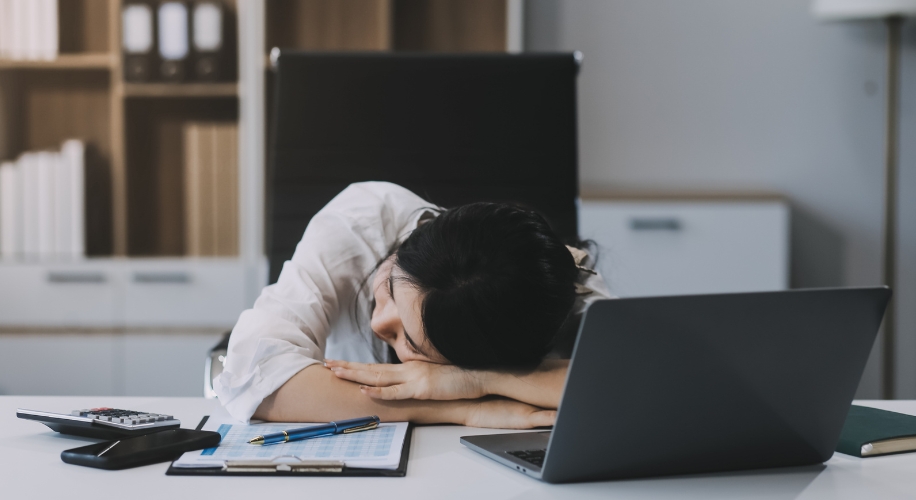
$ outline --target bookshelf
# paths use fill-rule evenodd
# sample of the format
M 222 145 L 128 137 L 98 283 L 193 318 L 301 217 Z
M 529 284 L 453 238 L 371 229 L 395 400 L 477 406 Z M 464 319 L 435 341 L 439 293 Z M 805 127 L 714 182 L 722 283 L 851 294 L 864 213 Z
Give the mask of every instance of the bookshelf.
M 123 77 L 120 16 L 123 0 L 60 0 L 59 56 L 53 61 L 0 61 L 0 160 L 14 159 L 24 151 L 54 148 L 67 138 L 83 138 L 94 152 L 86 162 L 95 177 L 87 178 L 87 258 L 76 262 L 16 260 L 0 260 L 0 328 L 35 327 L 231 326 L 241 310 L 251 305 L 268 278 L 264 251 L 264 193 L 270 73 L 268 53 L 273 46 L 303 50 L 517 51 L 521 49 L 522 0 L 223 0 L 236 31 L 226 40 L 238 40 L 238 82 L 142 83 L 126 82 Z M 238 256 L 187 257 L 183 205 L 183 124 L 190 122 L 238 122 Z

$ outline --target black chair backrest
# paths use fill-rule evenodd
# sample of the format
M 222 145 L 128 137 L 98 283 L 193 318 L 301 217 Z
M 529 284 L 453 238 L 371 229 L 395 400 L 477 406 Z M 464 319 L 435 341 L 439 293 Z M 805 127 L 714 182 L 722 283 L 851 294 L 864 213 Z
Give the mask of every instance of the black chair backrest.
M 444 208 L 477 201 L 513 202 L 536 210 L 545 216 L 559 236 L 569 240 L 577 238 L 578 169 L 577 164 L 576 99 L 577 58 L 572 54 L 460 54 L 308 53 L 281 51 L 277 61 L 268 181 L 268 250 L 271 282 L 275 282 L 284 261 L 291 257 L 311 217 L 350 183 L 371 180 L 390 181 L 401 185 Z

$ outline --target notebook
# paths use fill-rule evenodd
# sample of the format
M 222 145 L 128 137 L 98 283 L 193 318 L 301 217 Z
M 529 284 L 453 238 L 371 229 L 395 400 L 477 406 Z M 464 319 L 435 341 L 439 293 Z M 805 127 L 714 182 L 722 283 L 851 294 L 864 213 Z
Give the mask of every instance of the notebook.
M 916 416 L 909 415 L 867 407 L 852 405 L 849 411 L 836 450 L 842 453 L 858 457 L 867 457 L 916 451 Z

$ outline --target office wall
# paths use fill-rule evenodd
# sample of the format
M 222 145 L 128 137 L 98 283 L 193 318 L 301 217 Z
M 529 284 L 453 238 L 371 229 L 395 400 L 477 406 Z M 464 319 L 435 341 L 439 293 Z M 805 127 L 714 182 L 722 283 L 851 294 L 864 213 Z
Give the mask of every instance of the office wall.
M 875 285 L 881 283 L 885 58 L 886 34 L 881 22 L 822 24 L 811 18 L 809 0 L 736 1 L 732 0 L 527 0 L 525 50 L 581 50 L 585 57 L 579 85 L 581 183 L 590 190 L 771 191 L 787 195 L 792 203 L 792 286 L 799 287 Z M 898 397 L 916 398 L 916 272 L 916 58 L 916 22 L 905 25 L 902 88 L 900 227 L 898 305 Z M 880 396 L 880 346 L 875 347 L 857 396 L 871 398 Z

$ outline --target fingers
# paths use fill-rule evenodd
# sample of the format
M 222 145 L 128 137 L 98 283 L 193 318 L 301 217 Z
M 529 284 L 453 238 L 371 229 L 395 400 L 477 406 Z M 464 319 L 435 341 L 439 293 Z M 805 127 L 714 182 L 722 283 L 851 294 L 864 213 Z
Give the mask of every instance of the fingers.
M 383 387 L 376 387 L 363 385 L 359 388 L 363 394 L 375 399 L 388 400 L 398 400 L 411 399 L 413 398 L 413 394 L 406 390 L 405 386 L 400 384 Z
M 357 370 L 366 370 L 389 371 L 390 368 L 396 365 L 384 364 L 372 364 L 337 360 L 325 359 L 324 363 L 327 368 L 345 368 Z
M 529 419 L 531 427 L 544 427 L 553 426 L 555 422 L 557 413 L 556 410 L 541 410 L 530 413 Z
M 374 386 L 386 386 L 403 383 L 403 377 L 398 372 L 389 372 L 371 369 L 353 369 L 334 367 L 330 370 L 339 378 L 362 384 Z

